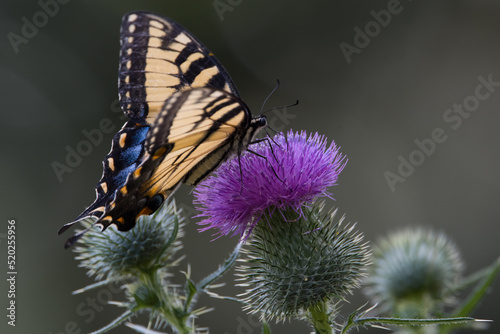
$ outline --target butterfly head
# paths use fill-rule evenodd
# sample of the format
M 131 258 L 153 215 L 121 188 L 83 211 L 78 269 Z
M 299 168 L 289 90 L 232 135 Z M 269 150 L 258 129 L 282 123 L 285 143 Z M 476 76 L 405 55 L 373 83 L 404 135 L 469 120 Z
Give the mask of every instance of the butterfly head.
M 259 130 L 267 126 L 267 120 L 266 116 L 262 115 L 260 116 L 254 116 L 251 121 L 249 129 L 252 134 L 252 137 L 257 134 Z
M 262 115 L 261 116 L 257 116 L 252 119 L 251 124 L 252 127 L 255 127 L 259 129 L 267 126 L 267 120 L 266 116 Z
M 267 120 L 266 116 L 262 115 L 260 116 L 254 116 L 251 120 L 250 125 L 247 130 L 246 137 L 245 135 L 244 143 L 250 143 L 255 137 L 259 131 L 267 126 Z

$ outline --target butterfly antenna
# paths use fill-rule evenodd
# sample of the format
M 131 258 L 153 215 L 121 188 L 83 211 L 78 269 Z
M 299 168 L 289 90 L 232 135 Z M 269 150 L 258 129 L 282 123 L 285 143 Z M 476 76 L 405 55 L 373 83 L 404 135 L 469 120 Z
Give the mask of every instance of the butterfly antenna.
M 278 107 L 274 107 L 263 112 L 261 112 L 261 116 L 262 115 L 271 111 L 280 109 L 284 109 L 296 106 L 299 104 L 299 100 L 295 100 L 297 101 L 292 104 L 286 105 L 285 105 Z
M 261 107 L 260 112 L 259 114 L 261 115 L 263 114 L 262 111 L 266 103 L 272 94 L 279 88 L 280 84 L 280 83 L 279 79 L 276 79 L 277 83 L 276 85 L 270 93 L 266 98 L 263 103 Z

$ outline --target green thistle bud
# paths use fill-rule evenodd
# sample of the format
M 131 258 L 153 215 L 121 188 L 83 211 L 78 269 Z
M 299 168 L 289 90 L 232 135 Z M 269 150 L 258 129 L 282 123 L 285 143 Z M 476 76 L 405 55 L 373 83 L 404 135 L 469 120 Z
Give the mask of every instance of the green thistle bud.
M 300 217 L 293 209 L 281 212 L 276 209 L 271 216 L 264 216 L 254 229 L 248 245 L 243 252 L 245 256 L 239 261 L 243 262 L 236 269 L 241 281 L 239 285 L 247 287 L 247 291 L 241 296 L 246 310 L 252 313 L 260 313 L 263 319 L 285 320 L 293 316 L 302 317 L 306 311 L 314 310 L 335 298 L 340 298 L 358 287 L 365 267 L 368 263 L 369 253 L 367 244 L 362 242 L 362 234 L 354 231 L 354 226 L 342 225 L 344 216 L 335 224 L 336 209 L 333 213 L 323 214 L 323 204 L 314 204 L 312 208 L 303 208 Z
M 462 273 L 464 266 L 457 248 L 444 234 L 422 229 L 408 229 L 390 236 L 380 241 L 374 251 L 373 262 L 367 282 L 366 294 L 379 304 L 384 311 L 389 311 L 392 317 L 431 317 L 435 311 L 445 304 L 451 288 L 456 284 Z
M 102 232 L 92 229 L 81 238 L 75 251 L 79 255 L 75 258 L 81 261 L 80 266 L 86 268 L 89 276 L 96 276 L 96 280 L 109 279 L 119 279 L 131 275 L 136 276 L 142 272 L 148 272 L 159 267 L 169 266 L 173 263 L 172 257 L 182 246 L 178 239 L 182 234 L 183 218 L 176 209 L 175 201 L 163 205 L 161 209 L 151 216 L 140 216 L 135 227 L 126 233 L 118 231 L 113 228 L 109 228 Z M 84 226 L 89 227 L 92 222 L 85 222 Z

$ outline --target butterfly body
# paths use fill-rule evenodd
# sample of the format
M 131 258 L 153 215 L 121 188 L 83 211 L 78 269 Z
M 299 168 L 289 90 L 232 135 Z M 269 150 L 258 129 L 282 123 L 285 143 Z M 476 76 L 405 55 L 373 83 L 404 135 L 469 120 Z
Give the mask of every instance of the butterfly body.
M 96 188 L 96 200 L 72 222 L 62 226 L 60 234 L 77 221 L 91 217 L 98 218 L 96 223 L 104 229 L 113 223 L 121 231 L 131 230 L 139 216 L 154 213 L 181 183 L 196 185 L 230 156 L 241 154 L 248 146 L 259 130 L 267 124 L 264 116 L 253 117 L 248 108 L 241 100 L 233 82 L 225 70 L 209 50 L 191 34 L 174 21 L 152 13 L 134 12 L 125 15 L 122 21 L 118 88 L 121 108 L 130 119 L 114 137 L 111 150 L 103 162 L 103 175 Z M 69 247 L 81 236 L 83 231 L 68 240 L 65 246 Z

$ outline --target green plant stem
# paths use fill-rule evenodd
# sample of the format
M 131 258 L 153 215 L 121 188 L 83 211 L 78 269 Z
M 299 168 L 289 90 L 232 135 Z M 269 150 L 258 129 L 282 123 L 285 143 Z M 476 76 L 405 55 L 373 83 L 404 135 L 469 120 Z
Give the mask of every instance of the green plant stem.
M 140 278 L 147 288 L 150 295 L 158 298 L 160 305 L 150 305 L 154 308 L 158 308 L 163 316 L 172 327 L 176 329 L 179 334 L 192 334 L 192 329 L 187 324 L 189 317 L 189 315 L 176 309 L 174 301 L 171 300 L 165 291 L 158 277 L 156 270 L 152 270 L 144 273 L 140 277 Z
M 316 334 L 334 334 L 332 327 L 330 324 L 328 310 L 327 306 L 325 302 L 320 302 L 320 303 L 310 307 L 309 310 L 311 317 L 311 321 Z
M 465 317 L 450 318 L 430 319 L 412 319 L 392 318 L 372 317 L 367 318 L 363 318 L 353 319 L 351 317 L 349 322 L 344 328 L 343 333 L 347 333 L 349 329 L 356 326 L 360 326 L 373 324 L 390 325 L 415 326 L 432 325 L 443 325 L 460 324 L 471 323 L 477 320 L 473 319 L 475 318 Z
M 482 280 L 474 289 L 469 296 L 464 302 L 461 307 L 456 310 L 452 315 L 456 317 L 462 317 L 467 316 L 472 313 L 472 312 L 477 305 L 482 299 L 492 284 L 497 275 L 500 270 L 500 259 L 497 259 L 483 274 L 484 276 Z
M 480 281 L 467 298 L 452 314 L 452 316 L 461 317 L 470 315 L 477 305 L 482 299 L 494 281 L 500 270 L 500 259 L 497 259 L 492 265 L 484 269 L 483 269 L 467 278 L 462 285 L 467 286 L 478 281 Z M 445 334 L 449 333 L 458 326 L 442 326 L 439 332 L 441 334 Z

